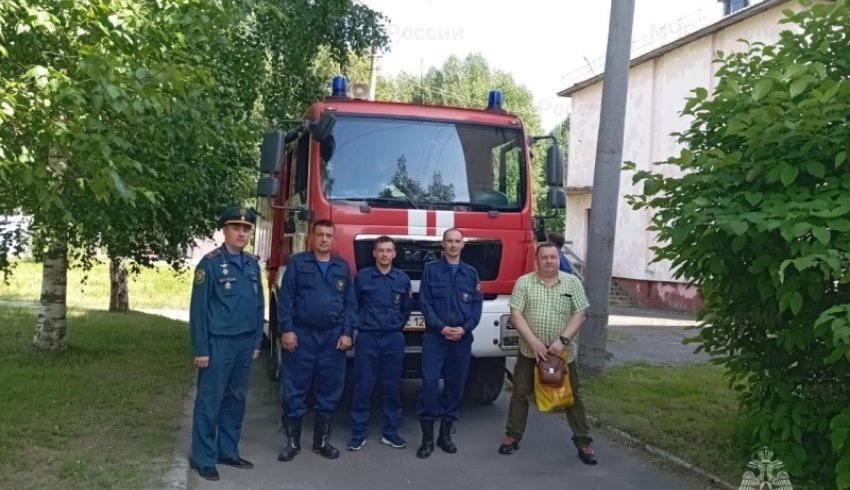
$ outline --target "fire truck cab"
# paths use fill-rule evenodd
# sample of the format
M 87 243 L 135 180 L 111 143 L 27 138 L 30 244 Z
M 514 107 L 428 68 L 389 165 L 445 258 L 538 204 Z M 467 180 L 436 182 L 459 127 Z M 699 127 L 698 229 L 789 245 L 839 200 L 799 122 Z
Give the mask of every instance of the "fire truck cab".
M 265 135 L 261 151 L 260 177 L 257 188 L 259 216 L 254 248 L 266 265 L 269 291 L 269 378 L 277 380 L 281 369 L 276 297 L 289 256 L 307 249 L 310 224 L 319 219 L 330 219 L 336 226 L 335 253 L 346 259 L 354 271 L 374 264 L 373 242 L 383 234 L 395 239 L 398 254 L 393 265 L 411 276 L 415 308 L 404 330 L 406 340 L 405 377 L 419 378 L 424 320 L 418 305 L 418 287 L 425 262 L 440 259 L 442 232 L 456 226 L 466 237 L 461 259 L 477 269 L 484 295 L 483 315 L 474 332 L 473 355 L 466 391 L 467 402 L 492 403 L 502 391 L 506 357 L 517 355 L 518 333 L 510 326 L 508 301 L 516 278 L 534 269 L 534 248 L 539 235 L 532 212 L 531 145 L 540 138 L 528 137 L 521 119 L 501 108 L 501 92 L 491 90 L 486 110 L 355 99 L 348 96 L 345 78 L 335 77 L 332 84 L 332 94 L 308 108 L 301 123 L 290 131 L 276 130 Z M 546 178 L 550 208 L 564 207 L 563 154 L 555 141 L 547 151 Z

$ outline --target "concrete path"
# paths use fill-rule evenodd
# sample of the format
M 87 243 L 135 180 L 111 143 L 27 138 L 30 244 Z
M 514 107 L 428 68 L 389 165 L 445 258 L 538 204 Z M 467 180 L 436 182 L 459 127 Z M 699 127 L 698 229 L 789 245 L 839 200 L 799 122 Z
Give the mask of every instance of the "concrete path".
M 276 384 L 267 380 L 265 373 L 265 356 L 254 364 L 240 454 L 255 463 L 256 468 L 247 471 L 220 466 L 221 482 L 207 482 L 189 470 L 187 485 L 189 489 L 252 489 L 303 490 L 342 488 L 346 490 L 396 488 L 438 490 L 462 488 L 519 488 L 530 486 L 538 490 L 567 488 L 594 489 L 704 489 L 704 484 L 667 473 L 649 465 L 645 457 L 596 433 L 594 446 L 601 462 L 596 466 L 585 466 L 579 461 L 569 440 L 570 432 L 563 416 L 539 413 L 532 405 L 526 436 L 520 451 L 512 456 L 500 456 L 496 451 L 503 432 L 510 393 L 504 393 L 492 406 L 464 407 L 455 440 L 460 449 L 457 455 L 448 455 L 439 450 L 427 461 L 415 457 L 420 435 L 415 410 L 419 381 L 405 381 L 404 398 L 405 417 L 401 434 L 408 442 L 408 448 L 398 450 L 379 444 L 380 418 L 378 408 L 373 408 L 371 433 L 365 447 L 356 453 L 344 450 L 348 435 L 348 404 L 338 411 L 332 440 L 342 453 L 338 460 L 328 462 L 310 451 L 312 419 L 307 417 L 302 442 L 306 449 L 293 462 L 281 463 L 275 459 L 283 436 L 278 432 L 280 421 L 279 392 Z M 608 348 L 613 363 L 636 361 L 659 362 L 699 362 L 708 358 L 704 355 L 694 355 L 692 346 L 683 346 L 681 340 L 696 333 L 685 329 L 697 323 L 687 314 L 628 309 L 610 311 Z M 188 449 L 191 411 L 186 411 L 177 467 L 185 471 L 185 453 Z M 189 312 L 175 310 L 141 310 L 186 322 Z
M 247 412 L 240 449 L 241 455 L 255 463 L 255 469 L 247 470 L 219 467 L 222 478 L 220 482 L 206 482 L 193 471 L 189 473 L 188 489 L 277 489 L 310 490 L 329 489 L 362 490 L 398 488 L 432 490 L 471 488 L 534 488 L 539 490 L 573 488 L 586 490 L 635 489 L 667 490 L 701 488 L 694 484 L 650 467 L 641 456 L 614 444 L 598 434 L 594 445 L 601 463 L 595 466 L 586 466 L 579 461 L 569 440 L 570 431 L 563 417 L 551 414 L 541 414 L 532 407 L 526 437 L 519 452 L 511 456 L 499 455 L 496 451 L 503 432 L 509 395 L 505 392 L 494 405 L 463 409 L 454 438 L 460 449 L 456 455 L 448 455 L 439 450 L 428 460 L 420 460 L 414 455 L 419 441 L 418 423 L 414 415 L 419 382 L 406 380 L 404 394 L 405 419 L 400 433 L 409 443 L 407 448 L 399 450 L 379 444 L 380 418 L 374 409 L 370 437 L 363 449 L 357 452 L 343 450 L 348 437 L 348 406 L 338 411 L 332 442 L 343 452 L 338 460 L 328 461 L 310 451 L 312 420 L 305 420 L 304 450 L 293 462 L 281 463 L 275 459 L 283 436 L 278 432 L 280 412 L 277 386 L 265 377 L 262 357 L 253 370 Z
M 612 309 L 609 319 L 607 351 L 611 354 L 610 363 L 620 363 L 638 361 L 654 363 L 706 362 L 710 357 L 703 352 L 695 354 L 695 345 L 685 345 L 681 342 L 686 338 L 694 337 L 698 332 L 694 327 L 699 324 L 691 314 L 650 310 L 627 309 Z

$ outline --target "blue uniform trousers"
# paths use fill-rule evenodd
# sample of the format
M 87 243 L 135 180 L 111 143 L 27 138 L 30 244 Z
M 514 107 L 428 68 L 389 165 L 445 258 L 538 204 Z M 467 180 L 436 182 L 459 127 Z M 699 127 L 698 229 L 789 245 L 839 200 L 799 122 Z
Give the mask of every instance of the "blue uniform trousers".
M 384 419 L 382 434 L 395 435 L 401 423 L 402 409 L 400 392 L 403 372 L 404 348 L 404 334 L 397 330 L 360 330 L 356 338 L 355 353 L 355 386 L 351 410 L 352 438 L 363 438 L 367 437 L 370 412 L 370 400 L 376 384 L 380 382 Z
M 238 457 L 238 443 L 245 411 L 246 395 L 256 335 L 252 332 L 231 336 L 222 336 L 210 335 L 209 340 L 210 353 L 208 366 L 198 370 L 197 393 L 194 408 L 192 434 L 191 461 L 199 467 L 215 466 L 217 459 Z
M 308 391 L 313 387 L 315 398 L 314 411 L 331 417 L 337 406 L 343 392 L 346 363 L 346 352 L 337 349 L 337 343 L 343 332 L 342 326 L 325 330 L 317 330 L 295 326 L 294 331 L 297 337 L 297 346 L 294 352 L 283 351 L 281 372 L 282 410 L 285 418 L 302 418 L 307 410 L 305 402 Z
M 422 388 L 419 400 L 417 414 L 421 420 L 434 420 L 439 419 L 449 422 L 453 422 L 457 420 L 470 365 L 472 338 L 468 336 L 458 341 L 449 341 L 438 333 L 427 331 L 423 336 L 422 349 Z M 439 394 L 439 380 L 441 373 L 444 380 L 443 391 Z

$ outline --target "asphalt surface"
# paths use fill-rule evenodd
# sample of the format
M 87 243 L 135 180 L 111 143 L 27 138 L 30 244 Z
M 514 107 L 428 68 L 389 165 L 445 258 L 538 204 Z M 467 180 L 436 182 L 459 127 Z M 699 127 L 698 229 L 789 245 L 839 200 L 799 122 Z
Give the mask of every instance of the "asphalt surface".
M 697 335 L 697 330 L 690 328 L 698 324 L 693 318 L 687 315 L 670 312 L 660 312 L 648 310 L 632 310 L 628 311 L 615 311 L 609 318 L 607 350 L 609 354 L 609 361 L 615 364 L 636 361 L 651 363 L 683 363 L 704 362 L 710 359 L 704 352 L 694 353 L 695 345 L 684 345 L 683 340 Z
M 371 431 L 365 446 L 358 452 L 345 451 L 348 438 L 348 406 L 342 407 L 336 417 L 332 442 L 341 452 L 340 459 L 329 461 L 310 451 L 313 418 L 305 419 L 302 452 L 293 462 L 281 463 L 276 460 L 283 435 L 278 432 L 280 416 L 278 387 L 265 377 L 263 357 L 256 362 L 252 375 L 247 411 L 240 448 L 241 456 L 257 465 L 249 471 L 219 465 L 221 482 L 208 482 L 190 470 L 188 484 L 189 489 L 300 489 L 413 489 L 510 488 L 606 490 L 611 489 L 696 489 L 695 484 L 651 467 L 642 456 L 624 447 L 615 445 L 596 432 L 594 446 L 600 462 L 597 466 L 586 466 L 580 462 L 570 441 L 571 434 L 563 416 L 539 413 L 532 405 L 527 431 L 520 451 L 508 457 L 497 453 L 506 418 L 509 393 L 504 393 L 493 405 L 463 408 L 454 439 L 460 451 L 450 456 L 439 449 L 427 460 L 419 460 L 415 454 L 420 438 L 419 426 L 414 414 L 419 382 L 413 380 L 405 381 L 403 398 L 405 415 L 400 435 L 408 441 L 408 448 L 396 449 L 380 444 L 380 415 L 376 399 L 373 403 Z M 189 444 L 184 434 L 185 448 Z

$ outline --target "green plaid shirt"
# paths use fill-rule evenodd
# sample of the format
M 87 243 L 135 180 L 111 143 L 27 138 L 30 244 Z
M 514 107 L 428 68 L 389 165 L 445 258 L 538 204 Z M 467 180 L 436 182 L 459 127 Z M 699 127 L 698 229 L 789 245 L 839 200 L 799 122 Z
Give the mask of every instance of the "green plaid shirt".
M 516 282 L 510 298 L 509 307 L 520 311 L 534 334 L 538 338 L 547 346 L 551 345 L 564 330 L 567 320 L 570 316 L 587 308 L 589 304 L 582 284 L 576 276 L 559 271 L 559 280 L 549 287 L 534 272 L 521 276 Z M 574 361 L 577 353 L 578 335 L 576 335 L 565 350 L 567 363 Z M 524 338 L 520 335 L 519 344 L 520 353 L 526 357 L 535 358 L 535 354 Z

